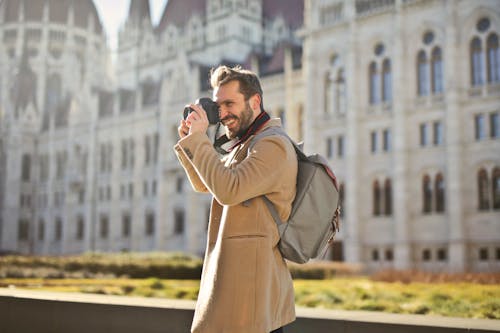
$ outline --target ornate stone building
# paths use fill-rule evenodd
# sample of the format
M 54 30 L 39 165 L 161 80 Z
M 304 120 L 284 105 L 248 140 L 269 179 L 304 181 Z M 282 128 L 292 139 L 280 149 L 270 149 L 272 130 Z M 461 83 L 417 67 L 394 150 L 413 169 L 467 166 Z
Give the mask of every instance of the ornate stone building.
M 284 117 L 284 109 L 300 111 L 299 102 L 302 89 L 293 84 L 288 92 L 283 90 L 284 65 L 288 66 L 290 79 L 300 76 L 301 43 L 295 32 L 303 23 L 303 0 L 283 1 L 260 1 L 169 0 L 158 27 L 152 25 L 148 1 L 132 0 L 127 18 L 120 32 L 115 67 L 111 66 L 110 55 L 100 20 L 92 1 L 54 0 L 6 0 L 0 3 L 0 92 L 1 96 L 0 151 L 0 250 L 44 254 L 77 253 L 87 251 L 151 251 L 155 250 L 184 251 L 200 255 L 205 249 L 205 232 L 210 196 L 192 193 L 171 148 L 177 139 L 176 129 L 185 104 L 203 95 L 208 95 L 208 73 L 210 68 L 221 63 L 259 66 L 262 74 L 267 76 L 268 109 Z M 285 104 L 284 93 L 291 97 Z M 295 131 L 299 131 L 299 124 L 294 124 Z
M 205 246 L 205 233 L 210 197 L 192 192 L 171 148 L 177 139 L 177 125 L 184 105 L 201 96 L 209 96 L 208 71 L 219 63 L 238 64 L 259 72 L 263 83 L 265 110 L 281 118 L 292 138 L 305 141 L 305 152 L 319 152 L 328 157 L 341 182 L 344 212 L 341 233 L 329 256 L 333 259 L 364 263 L 370 270 L 379 268 L 492 271 L 500 269 L 500 54 L 498 43 L 500 28 L 500 1 L 370 0 L 169 0 L 157 27 L 152 25 L 148 1 L 131 0 L 128 16 L 119 33 L 116 61 L 112 64 L 100 20 L 92 1 L 54 0 L 5 0 L 0 3 L 0 250 L 28 253 L 57 254 L 91 251 L 128 251 L 177 250 L 201 255 Z
M 305 0 L 305 29 L 300 33 L 304 40 L 303 70 L 305 111 L 304 125 L 306 150 L 318 149 L 328 155 L 343 185 L 344 209 L 344 227 L 341 237 L 346 261 L 365 263 L 370 268 L 426 269 L 463 271 L 467 270 L 498 271 L 500 267 L 500 54 L 498 43 L 500 28 L 500 1 L 365 0 L 347 1 L 323 0 Z

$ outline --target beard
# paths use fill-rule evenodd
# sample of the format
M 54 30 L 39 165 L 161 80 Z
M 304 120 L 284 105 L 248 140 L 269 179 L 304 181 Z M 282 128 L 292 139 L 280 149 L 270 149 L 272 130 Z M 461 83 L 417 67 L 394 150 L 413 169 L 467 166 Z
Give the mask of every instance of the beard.
M 231 115 L 225 118 L 225 120 L 232 120 L 234 119 L 237 123 L 237 125 L 231 129 L 224 125 L 226 135 L 229 139 L 233 139 L 237 137 L 241 137 L 248 129 L 252 123 L 253 111 L 250 106 L 247 100 L 245 104 L 245 109 L 241 112 L 239 116 Z

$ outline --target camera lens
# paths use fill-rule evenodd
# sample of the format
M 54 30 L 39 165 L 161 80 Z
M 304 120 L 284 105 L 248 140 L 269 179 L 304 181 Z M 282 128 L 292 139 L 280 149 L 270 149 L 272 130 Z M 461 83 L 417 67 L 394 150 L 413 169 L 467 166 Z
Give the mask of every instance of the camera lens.
M 205 111 L 207 115 L 208 120 L 210 125 L 216 124 L 220 122 L 219 113 L 219 108 L 217 104 L 209 98 L 205 97 L 201 98 L 200 98 L 194 103 L 201 105 L 201 106 Z M 195 111 L 190 107 L 185 107 L 183 114 L 184 119 L 187 119 L 188 115 L 192 112 Z

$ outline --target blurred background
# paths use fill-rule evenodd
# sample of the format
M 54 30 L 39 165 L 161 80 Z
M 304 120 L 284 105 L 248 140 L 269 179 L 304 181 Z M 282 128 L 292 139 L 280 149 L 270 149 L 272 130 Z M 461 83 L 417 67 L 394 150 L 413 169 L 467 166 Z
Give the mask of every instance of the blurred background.
M 263 82 L 265 110 L 281 118 L 288 133 L 297 141 L 304 141 L 306 152 L 326 155 L 341 184 L 342 215 L 340 232 L 325 259 L 349 264 L 368 273 L 390 269 L 438 272 L 500 272 L 500 0 L 164 0 L 4 0 L 0 2 L 0 250 L 1 254 L 71 255 L 89 252 L 181 252 L 198 258 L 204 253 L 211 196 L 193 193 L 173 151 L 183 106 L 202 96 L 211 96 L 208 79 L 210 69 L 220 64 L 237 65 L 256 71 Z

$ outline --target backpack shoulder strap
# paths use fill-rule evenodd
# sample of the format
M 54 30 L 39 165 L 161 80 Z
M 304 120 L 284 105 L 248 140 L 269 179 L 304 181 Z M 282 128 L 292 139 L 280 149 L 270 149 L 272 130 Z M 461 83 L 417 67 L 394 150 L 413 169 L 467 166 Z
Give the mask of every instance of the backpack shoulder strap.
M 288 138 L 297 151 L 298 148 L 291 138 L 285 133 L 281 127 L 276 126 L 272 126 L 265 129 L 253 137 L 248 147 L 248 151 L 251 151 L 255 144 L 261 139 L 269 136 L 278 135 L 284 136 Z M 261 195 L 272 216 L 274 221 L 278 227 L 284 223 L 280 218 L 278 213 L 273 203 L 265 195 Z
M 266 137 L 275 135 L 279 135 L 286 136 L 286 134 L 280 127 L 276 126 L 266 128 L 257 134 L 252 138 L 249 146 L 248 148 L 249 152 L 259 140 Z
M 290 142 L 293 146 L 295 150 L 299 160 L 307 160 L 307 157 L 302 150 L 302 143 L 297 144 L 281 127 L 277 126 L 273 126 L 265 129 L 259 133 L 255 135 L 252 139 L 248 149 L 251 150 L 256 143 L 256 142 L 265 137 L 275 135 L 280 135 L 286 137 Z

